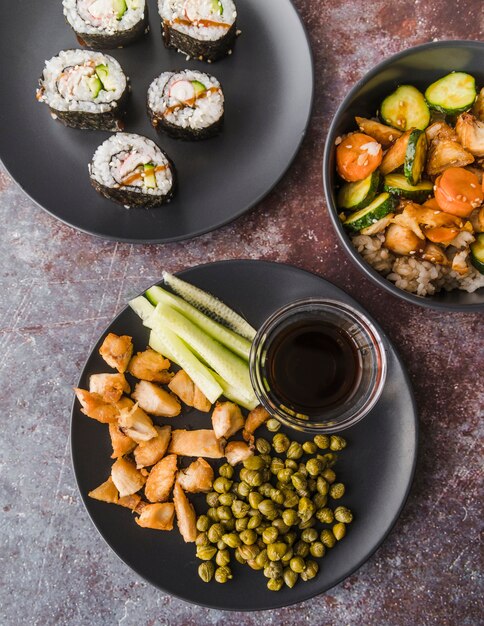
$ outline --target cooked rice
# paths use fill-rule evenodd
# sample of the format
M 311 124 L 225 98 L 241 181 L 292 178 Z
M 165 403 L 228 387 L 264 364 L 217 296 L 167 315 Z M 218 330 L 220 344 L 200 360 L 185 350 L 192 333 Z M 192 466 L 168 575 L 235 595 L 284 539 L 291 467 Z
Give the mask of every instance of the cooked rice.
M 80 0 L 63 0 L 63 12 L 68 22 L 76 33 L 94 35 L 99 34 L 110 35 L 123 32 L 131 29 L 139 22 L 144 19 L 146 1 L 140 0 L 138 5 L 135 9 L 128 7 L 121 19 L 118 19 L 114 13 L 100 20 L 100 25 L 88 22 L 87 3 Z
M 412 256 L 404 256 L 398 257 L 382 246 L 386 237 L 383 232 L 373 236 L 365 235 L 357 235 L 351 238 L 353 245 L 368 263 L 375 269 L 398 287 L 421 296 L 432 295 L 443 289 L 447 291 L 458 289 L 471 293 L 484 286 L 484 275 L 472 266 L 467 257 L 468 251 L 463 251 L 468 268 L 468 273 L 464 275 L 459 274 L 451 268 L 418 259 Z M 470 241 L 469 237 L 464 237 L 465 241 L 455 242 L 461 245 Z
M 195 22 L 191 24 L 187 24 L 183 22 L 177 24 L 176 19 L 186 20 L 186 1 L 180 0 L 158 0 L 158 5 L 159 13 L 162 19 L 170 24 L 172 28 L 184 34 L 201 41 L 216 41 L 225 35 L 228 30 L 216 26 L 212 27 L 204 25 L 199 25 Z M 237 16 L 237 11 L 233 0 L 219 0 L 223 11 L 221 15 L 217 15 L 217 22 L 231 26 L 235 23 Z M 210 8 L 211 4 L 210 0 L 191 0 L 194 7 L 198 7 L 200 18 L 209 17 L 213 19 L 210 14 Z

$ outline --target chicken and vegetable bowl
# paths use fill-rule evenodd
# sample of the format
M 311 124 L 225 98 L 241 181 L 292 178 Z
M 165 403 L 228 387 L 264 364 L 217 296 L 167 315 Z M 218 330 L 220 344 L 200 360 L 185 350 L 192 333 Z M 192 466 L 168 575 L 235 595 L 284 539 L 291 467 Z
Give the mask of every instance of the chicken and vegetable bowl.
M 358 129 L 337 137 L 335 141 L 336 167 L 339 182 L 336 199 L 339 217 L 355 248 L 371 266 L 400 288 L 421 296 L 431 295 L 441 290 L 459 289 L 472 292 L 484 286 L 484 189 L 483 174 L 484 152 L 484 87 L 478 92 L 474 77 L 464 72 L 451 72 L 429 85 L 424 93 L 411 85 L 402 85 L 384 98 L 379 107 L 378 118 L 354 117 Z

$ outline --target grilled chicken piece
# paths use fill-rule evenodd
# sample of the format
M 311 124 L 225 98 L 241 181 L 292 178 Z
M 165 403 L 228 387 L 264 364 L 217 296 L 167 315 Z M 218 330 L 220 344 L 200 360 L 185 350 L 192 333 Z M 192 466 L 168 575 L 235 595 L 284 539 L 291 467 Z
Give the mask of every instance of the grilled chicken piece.
M 181 456 L 216 458 L 223 458 L 223 440 L 218 440 L 213 430 L 196 430 L 192 431 L 184 430 L 173 430 L 171 441 L 168 452 Z
M 463 221 L 458 217 L 442 211 L 433 209 L 428 206 L 422 206 L 408 201 L 405 202 L 403 211 L 392 219 L 393 223 L 410 229 L 418 237 L 423 240 L 425 236 L 420 226 L 428 228 L 434 228 L 443 227 L 460 229 L 463 225 Z
M 484 122 L 484 86 L 480 91 L 477 98 L 475 102 L 472 110 L 474 114 L 479 120 Z
M 112 423 L 116 422 L 119 413 L 118 409 L 114 406 L 105 402 L 100 395 L 78 388 L 74 388 L 75 393 L 82 407 L 81 410 L 85 415 L 102 423 Z
M 136 386 L 132 396 L 143 410 L 155 416 L 168 417 L 176 417 L 181 411 L 181 406 L 177 399 L 170 393 L 153 383 L 146 381 L 140 381 Z
M 136 523 L 143 528 L 148 528 L 158 530 L 172 530 L 175 512 L 175 509 L 173 503 L 157 503 L 155 504 L 148 504 L 144 506 L 139 517 L 135 519 Z
M 114 403 L 120 400 L 124 392 L 129 393 L 130 391 L 130 387 L 124 375 L 120 373 L 114 374 L 105 373 L 101 374 L 95 374 L 90 377 L 89 382 L 89 392 L 96 393 L 102 397 L 105 402 L 110 403 Z
M 173 453 L 161 459 L 152 469 L 145 484 L 145 494 L 147 499 L 151 502 L 163 502 L 167 501 L 174 482 L 177 469 L 177 457 Z
M 475 209 L 469 218 L 475 232 L 480 233 L 484 232 L 484 206 L 479 209 Z
M 475 158 L 459 143 L 457 135 L 453 129 L 443 122 L 436 122 L 426 129 L 426 135 L 429 142 L 425 171 L 430 176 L 436 176 L 440 174 L 449 167 L 463 167 L 473 162 Z
M 93 490 L 88 493 L 89 497 L 103 502 L 112 503 L 118 503 L 119 498 L 118 495 L 118 491 L 113 481 L 111 475 L 106 481 Z
M 394 213 L 390 213 L 369 226 L 360 230 L 361 234 L 371 236 L 383 232 L 392 221 L 394 217 Z
M 451 265 L 446 256 L 444 251 L 437 245 L 433 243 L 428 242 L 420 256 L 421 259 L 445 266 Z
M 167 425 L 162 427 L 154 426 L 158 436 L 152 438 L 148 442 L 144 442 L 137 446 L 134 452 L 134 456 L 136 463 L 138 469 L 156 464 L 165 454 L 168 447 L 171 435 L 171 426 Z
M 177 524 L 181 535 L 186 543 L 193 542 L 195 541 L 198 533 L 196 526 L 196 514 L 193 506 L 188 499 L 179 483 L 175 483 L 173 495 L 173 501 L 177 518 Z
M 186 469 L 180 471 L 177 477 L 177 481 L 186 492 L 193 493 L 208 492 L 212 487 L 214 476 L 214 472 L 209 463 L 200 457 L 189 465 Z
M 386 248 L 399 255 L 408 255 L 411 253 L 415 253 L 424 246 L 418 236 L 410 229 L 396 224 L 391 224 L 386 232 L 384 244 Z
M 111 469 L 111 473 L 112 479 L 121 497 L 132 495 L 141 489 L 145 483 L 145 479 L 139 471 L 135 468 L 134 464 L 122 457 L 115 461 Z
M 456 272 L 461 275 L 466 275 L 469 271 L 469 267 L 467 263 L 468 250 L 464 250 L 457 253 L 454 257 L 451 264 L 452 270 Z
M 133 349 L 132 338 L 126 335 L 120 336 L 113 333 L 109 333 L 104 340 L 99 350 L 99 353 L 109 366 L 117 370 L 121 373 L 125 373 L 132 355 Z
M 228 402 L 217 403 L 212 415 L 212 420 L 213 430 L 218 439 L 223 438 L 227 439 L 244 427 L 245 421 L 239 406 L 232 402 Z
M 227 444 L 225 448 L 225 456 L 227 460 L 230 465 L 235 465 L 245 460 L 254 454 L 252 449 L 250 448 L 248 444 L 240 441 L 232 441 Z
M 177 395 L 186 405 L 191 406 L 203 412 L 209 412 L 211 408 L 211 403 L 194 383 L 184 370 L 179 370 L 168 385 L 171 391 Z
M 133 494 L 131 495 L 125 496 L 118 499 L 117 504 L 126 508 L 136 511 L 141 501 L 141 496 L 138 494 Z
M 128 371 L 134 376 L 139 379 L 164 384 L 168 384 L 174 375 L 168 371 L 171 365 L 169 360 L 165 358 L 160 354 L 149 348 L 142 352 L 138 352 L 131 360 L 129 364 Z
M 476 157 L 484 157 L 484 122 L 478 119 L 469 113 L 462 113 L 457 120 L 455 128 L 459 140 L 463 147 Z
M 254 409 L 250 411 L 246 420 L 243 432 L 243 438 L 247 441 L 253 441 L 253 434 L 260 426 L 266 422 L 269 417 L 269 413 L 267 412 L 265 408 L 260 405 Z
M 121 430 L 118 423 L 109 423 L 109 432 L 113 451 L 111 458 L 115 459 L 128 454 L 133 451 L 136 446 L 136 442 L 134 441 Z
M 146 442 L 157 436 L 157 432 L 150 417 L 136 404 L 130 398 L 124 397 L 115 405 L 119 411 L 119 415 L 118 424 L 125 434 L 137 443 L 141 443 Z
M 361 132 L 373 138 L 385 148 L 389 147 L 396 139 L 402 135 L 402 131 L 397 130 L 389 126 L 384 125 L 377 121 L 360 117 L 355 117 L 355 120 Z

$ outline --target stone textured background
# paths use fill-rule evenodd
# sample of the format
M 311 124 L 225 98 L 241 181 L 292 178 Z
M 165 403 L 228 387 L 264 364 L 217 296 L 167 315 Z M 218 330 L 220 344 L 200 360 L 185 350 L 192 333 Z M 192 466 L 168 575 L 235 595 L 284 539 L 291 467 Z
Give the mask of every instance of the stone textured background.
M 0 354 L 1 421 L 0 492 L 0 624 L 115 624 L 144 626 L 158 624 L 228 624 L 401 625 L 477 626 L 483 619 L 480 539 L 482 482 L 482 353 L 477 342 L 483 331 L 482 319 L 476 315 L 436 313 L 405 304 L 368 283 L 349 262 L 337 242 L 324 208 L 320 166 L 327 127 L 334 111 L 350 86 L 383 57 L 415 44 L 435 39 L 479 39 L 483 33 L 482 6 L 480 0 L 385 1 L 295 0 L 310 34 L 316 65 L 316 93 L 314 113 L 302 150 L 284 180 L 255 210 L 232 225 L 192 241 L 162 246 L 137 246 L 104 242 L 76 232 L 54 220 L 33 204 L 0 168 L 1 245 Z M 382 325 L 399 350 L 411 375 L 420 411 L 421 439 L 416 479 L 409 501 L 393 532 L 376 554 L 354 575 L 324 595 L 297 606 L 262 614 L 231 614 L 199 608 L 169 597 L 151 587 L 124 566 L 95 532 L 79 499 L 71 467 L 68 436 L 73 384 L 94 340 L 128 298 L 159 278 L 163 268 L 174 271 L 200 263 L 229 258 L 260 258 L 287 262 L 321 274 L 354 295 Z

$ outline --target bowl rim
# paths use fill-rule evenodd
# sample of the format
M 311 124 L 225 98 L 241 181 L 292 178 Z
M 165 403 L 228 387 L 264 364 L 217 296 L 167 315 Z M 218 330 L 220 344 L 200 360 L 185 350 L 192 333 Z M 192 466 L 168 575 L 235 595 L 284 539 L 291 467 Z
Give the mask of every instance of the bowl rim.
M 482 49 L 484 55 L 484 42 L 477 40 L 443 40 L 423 43 L 403 50 L 386 58 L 375 66 L 353 85 L 337 108 L 327 132 L 323 158 L 323 185 L 328 214 L 335 230 L 340 243 L 352 262 L 374 283 L 378 285 L 393 295 L 408 302 L 425 308 L 458 312 L 473 312 L 484 311 L 484 302 L 478 303 L 463 304 L 434 300 L 432 296 L 420 296 L 404 290 L 400 288 L 380 274 L 370 265 L 352 245 L 339 220 L 337 208 L 333 203 L 331 195 L 333 190 L 330 180 L 332 172 L 330 166 L 330 159 L 333 148 L 335 131 L 341 115 L 354 95 L 370 80 L 395 62 L 406 57 L 415 52 L 448 46 L 459 47 L 475 46 Z

